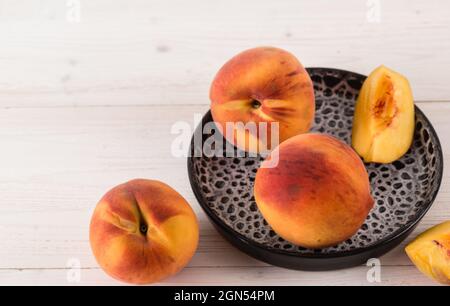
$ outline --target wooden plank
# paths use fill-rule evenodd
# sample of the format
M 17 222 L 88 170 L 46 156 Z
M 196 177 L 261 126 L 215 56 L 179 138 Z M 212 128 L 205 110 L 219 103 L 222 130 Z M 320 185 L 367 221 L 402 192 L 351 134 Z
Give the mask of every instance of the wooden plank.
M 188 267 L 179 274 L 158 285 L 194 286 L 199 285 L 215 285 L 219 286 L 228 285 L 234 286 L 239 285 L 259 285 L 264 286 L 271 285 L 275 286 L 302 285 L 310 286 L 317 285 L 359 285 L 363 286 L 412 285 L 429 286 L 437 284 L 424 277 L 415 267 L 393 266 L 386 266 L 381 268 L 381 283 L 372 283 L 367 280 L 368 267 L 358 267 L 341 271 L 321 272 L 313 272 L 295 271 L 272 267 L 210 267 L 206 268 Z M 0 282 L 14 285 L 18 284 L 41 285 L 121 285 L 121 283 L 112 279 L 98 269 L 87 269 L 79 271 L 79 281 L 74 276 L 74 270 L 61 269 L 45 270 L 38 269 L 36 270 L 0 270 Z
M 66 18 L 68 11 L 63 0 L 36 1 L 4 0 L 0 6 L 0 106 L 15 107 L 100 105 L 203 104 L 208 101 L 209 85 L 215 73 L 224 62 L 241 50 L 260 45 L 273 45 L 288 49 L 297 55 L 306 66 L 321 66 L 342 68 L 366 74 L 380 64 L 385 64 L 400 71 L 410 78 L 417 100 L 450 100 L 450 89 L 447 83 L 447 72 L 450 67 L 450 40 L 443 38 L 450 37 L 450 20 L 443 12 L 450 10 L 450 2 L 443 0 L 426 1 L 415 0 L 380 1 L 380 21 L 366 18 L 371 10 L 367 1 L 347 0 L 345 4 L 326 0 L 310 1 L 230 0 L 225 3 L 203 0 L 190 1 L 178 0 L 107 0 L 83 1 L 80 23 L 69 23 Z

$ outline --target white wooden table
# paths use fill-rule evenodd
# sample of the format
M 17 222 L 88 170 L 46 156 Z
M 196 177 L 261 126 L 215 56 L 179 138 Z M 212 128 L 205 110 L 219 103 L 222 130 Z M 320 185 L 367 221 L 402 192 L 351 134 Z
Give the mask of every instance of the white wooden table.
M 270 266 L 253 259 L 233 248 L 217 234 L 196 202 L 188 181 L 185 159 L 171 156 L 172 125 L 180 120 L 192 123 L 194 113 L 202 114 L 208 110 L 208 89 L 215 72 L 231 56 L 244 49 L 260 45 L 275 45 L 295 52 L 306 66 L 338 67 L 366 74 L 380 64 L 385 64 L 409 76 L 418 105 L 432 121 L 442 141 L 446 165 L 442 187 L 434 205 L 410 239 L 427 228 L 450 218 L 450 55 L 450 4 L 447 0 L 317 1 L 230 0 L 226 1 L 191 0 L 80 0 L 81 10 L 79 15 L 76 1 L 46 0 L 38 1 L 0 0 L 0 284 L 119 285 L 99 269 L 91 253 L 88 239 L 89 221 L 96 202 L 110 187 L 136 177 L 159 179 L 171 185 L 186 197 L 199 216 L 201 229 L 201 240 L 198 252 L 188 267 L 180 274 L 163 283 L 172 285 L 235 284 L 258 285 L 373 285 L 366 280 L 367 267 L 320 273 L 293 271 Z M 416 270 L 403 252 L 404 244 L 381 258 L 381 285 L 430 285 L 434 284 Z M 80 280 L 72 267 L 80 264 Z

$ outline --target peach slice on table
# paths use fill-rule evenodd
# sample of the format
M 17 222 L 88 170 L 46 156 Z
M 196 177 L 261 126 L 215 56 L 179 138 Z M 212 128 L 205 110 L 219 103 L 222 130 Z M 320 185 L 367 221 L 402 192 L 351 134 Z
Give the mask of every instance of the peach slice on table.
M 197 219 L 191 208 L 184 198 L 169 186 L 158 181 L 138 179 L 118 186 L 109 191 L 99 202 L 92 217 L 90 228 L 90 241 L 92 250 L 99 264 L 107 274 L 124 282 L 139 284 L 146 284 L 158 282 L 177 273 L 186 266 L 196 251 L 199 238 L 199 231 Z
M 408 256 L 420 271 L 432 279 L 443 284 L 450 285 L 450 221 L 447 221 L 428 230 L 419 236 L 412 242 L 405 249 Z

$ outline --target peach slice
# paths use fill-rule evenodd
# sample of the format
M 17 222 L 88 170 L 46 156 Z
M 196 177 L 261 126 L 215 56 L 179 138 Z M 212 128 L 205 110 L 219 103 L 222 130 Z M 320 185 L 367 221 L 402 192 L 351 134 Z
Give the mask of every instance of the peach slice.
M 390 163 L 400 158 L 409 150 L 414 136 L 415 116 L 414 104 L 412 92 L 409 82 L 404 76 L 385 67 L 381 66 L 374 71 L 364 83 L 355 107 L 352 136 L 352 145 L 359 155 L 363 158 L 365 162 Z
M 409 257 L 421 272 L 440 283 L 450 285 L 450 221 L 447 221 L 430 229 L 417 237 L 417 238 L 405 248 L 406 252 Z

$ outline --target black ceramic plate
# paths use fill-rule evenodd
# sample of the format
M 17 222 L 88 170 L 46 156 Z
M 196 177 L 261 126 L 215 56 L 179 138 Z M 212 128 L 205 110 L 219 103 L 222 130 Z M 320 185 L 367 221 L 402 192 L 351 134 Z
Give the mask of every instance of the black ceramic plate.
M 202 143 L 195 144 L 193 139 L 191 145 L 191 156 L 188 160 L 188 169 L 192 188 L 200 204 L 219 232 L 237 248 L 254 257 L 270 264 L 293 269 L 308 270 L 326 270 L 350 267 L 365 263 L 368 259 L 381 256 L 402 242 L 416 226 L 431 206 L 439 190 L 443 169 L 443 157 L 438 137 L 430 122 L 416 106 L 416 127 L 413 145 L 408 153 L 398 161 L 388 165 L 366 164 L 370 179 L 375 205 L 361 229 L 352 238 L 337 246 L 320 250 L 311 250 L 295 246 L 279 237 L 270 227 L 259 212 L 253 197 L 253 187 L 255 175 L 262 158 L 243 158 L 207 157 L 202 154 Z M 314 83 L 316 96 L 316 114 L 313 132 L 330 134 L 350 144 L 354 105 L 363 82 L 366 77 L 359 74 L 335 69 L 311 68 L 308 71 Z M 213 121 L 209 111 L 195 133 L 201 134 L 204 124 Z M 209 135 L 203 135 L 203 142 Z M 196 151 L 197 157 L 193 155 Z

